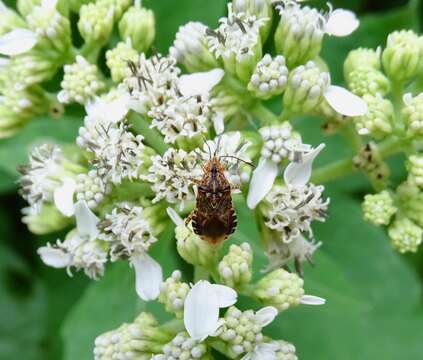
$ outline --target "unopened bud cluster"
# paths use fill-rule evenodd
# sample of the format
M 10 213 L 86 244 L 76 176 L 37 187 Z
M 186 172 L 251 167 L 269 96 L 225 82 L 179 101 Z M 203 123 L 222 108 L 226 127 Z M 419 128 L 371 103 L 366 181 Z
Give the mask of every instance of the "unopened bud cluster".
M 247 283 L 251 280 L 252 274 L 252 264 L 253 256 L 251 247 L 248 243 L 244 243 L 239 246 L 234 244 L 230 246 L 228 254 L 224 256 L 217 266 L 222 283 L 230 287 L 235 288 L 240 285 Z

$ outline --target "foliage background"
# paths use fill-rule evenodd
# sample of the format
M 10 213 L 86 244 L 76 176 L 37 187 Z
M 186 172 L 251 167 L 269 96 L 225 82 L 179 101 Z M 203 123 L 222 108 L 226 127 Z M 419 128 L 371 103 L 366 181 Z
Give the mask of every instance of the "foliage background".
M 423 355 L 423 312 L 422 291 L 423 259 L 422 255 L 400 256 L 391 249 L 384 231 L 363 222 L 361 215 L 360 202 L 364 194 L 371 191 L 363 176 L 357 175 L 327 184 L 327 195 L 331 197 L 330 217 L 327 222 L 315 227 L 315 236 L 325 244 L 315 258 L 316 268 L 306 267 L 306 290 L 310 293 L 325 297 L 328 301 L 324 307 L 298 307 L 283 314 L 267 328 L 267 332 L 292 342 L 297 346 L 299 358 L 303 360 L 353 359 L 368 360 L 406 360 L 421 359 Z M 83 117 L 83 109 L 76 107 L 68 110 L 64 118 L 54 119 L 43 116 L 33 121 L 16 137 L 0 142 L 0 359 L 45 359 L 90 359 L 95 336 L 133 318 L 140 310 L 147 307 L 161 318 L 165 317 L 161 307 L 144 304 L 137 300 L 134 289 L 132 272 L 125 263 L 108 266 L 105 277 L 100 282 L 90 282 L 80 273 L 69 279 L 63 271 L 45 268 L 36 254 L 36 248 L 47 241 L 53 241 L 62 234 L 38 237 L 29 233 L 20 220 L 20 209 L 25 205 L 17 193 L 17 179 L 16 164 L 25 163 L 28 149 L 47 138 L 65 142 L 73 140 Z M 421 31 L 421 7 L 418 1 L 334 0 L 333 6 L 351 8 L 359 14 L 361 21 L 360 29 L 348 38 L 325 38 L 323 56 L 330 66 L 334 83 L 342 83 L 342 63 L 348 51 L 359 46 L 375 47 L 384 44 L 388 33 L 396 29 L 409 28 Z M 164 53 L 171 43 L 178 26 L 190 20 L 199 20 L 213 27 L 225 12 L 226 0 L 143 0 L 144 6 L 155 10 L 157 22 L 156 48 Z M 248 219 L 253 215 L 238 200 L 239 227 L 230 242 L 257 242 L 258 232 Z M 161 238 L 160 248 L 155 247 L 156 257 L 161 258 L 167 275 L 174 269 L 183 266 L 175 254 L 174 261 L 168 252 L 176 252 L 171 228 Z M 349 153 L 348 147 L 336 136 L 324 137 L 327 147 L 316 166 L 325 164 Z M 302 132 L 306 142 L 316 145 L 322 141 L 319 120 L 308 118 L 299 121 L 296 125 Z M 390 161 L 396 182 L 403 176 L 402 160 L 400 156 Z M 258 272 L 264 259 L 257 255 L 254 264 Z M 326 6 L 323 0 L 311 2 L 317 6 Z M 276 110 L 280 104 L 275 102 L 268 105 Z M 61 76 L 50 85 L 57 88 Z M 14 1 L 5 1 L 14 7 Z

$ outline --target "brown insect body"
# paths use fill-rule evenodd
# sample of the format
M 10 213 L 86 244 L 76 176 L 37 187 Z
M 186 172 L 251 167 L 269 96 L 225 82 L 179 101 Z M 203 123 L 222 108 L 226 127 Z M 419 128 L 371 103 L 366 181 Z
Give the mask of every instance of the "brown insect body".
M 201 180 L 197 182 L 198 190 L 196 200 L 196 206 L 188 220 L 192 220 L 192 226 L 195 233 L 202 239 L 214 245 L 219 244 L 235 231 L 237 223 L 236 214 L 232 204 L 231 191 L 231 185 L 224 173 L 224 168 L 217 157 L 215 156 L 205 164 L 203 168 L 204 174 Z

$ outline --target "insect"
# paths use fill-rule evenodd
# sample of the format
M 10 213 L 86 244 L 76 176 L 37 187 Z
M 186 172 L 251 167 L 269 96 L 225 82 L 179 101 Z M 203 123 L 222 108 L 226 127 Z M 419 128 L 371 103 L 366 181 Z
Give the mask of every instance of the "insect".
M 198 187 L 196 198 L 196 207 L 186 219 L 184 223 L 189 224 L 192 220 L 192 226 L 194 233 L 204 240 L 213 245 L 217 245 L 228 238 L 235 231 L 237 224 L 237 219 L 235 210 L 232 203 L 232 191 L 237 187 L 229 182 L 224 173 L 225 169 L 219 159 L 226 157 L 235 158 L 252 166 L 252 164 L 245 161 L 229 155 L 217 156 L 216 151 L 212 158 L 207 161 L 203 167 L 203 176 L 201 180 L 196 179 L 192 179 Z

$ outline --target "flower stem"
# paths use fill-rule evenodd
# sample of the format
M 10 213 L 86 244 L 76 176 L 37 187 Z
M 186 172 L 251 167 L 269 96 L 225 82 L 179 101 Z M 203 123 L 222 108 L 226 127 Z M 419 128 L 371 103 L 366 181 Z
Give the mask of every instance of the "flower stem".
M 199 266 L 195 266 L 194 269 L 194 281 L 195 283 L 199 281 L 200 280 L 208 280 L 210 275 L 210 274 L 209 270 L 204 267 Z
M 271 111 L 260 102 L 256 102 L 250 109 L 249 107 L 249 112 L 254 116 L 260 120 L 260 122 L 264 125 L 271 125 L 277 123 L 278 123 L 278 116 Z

